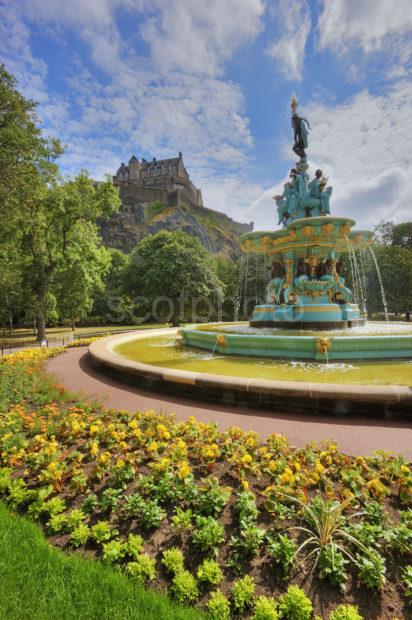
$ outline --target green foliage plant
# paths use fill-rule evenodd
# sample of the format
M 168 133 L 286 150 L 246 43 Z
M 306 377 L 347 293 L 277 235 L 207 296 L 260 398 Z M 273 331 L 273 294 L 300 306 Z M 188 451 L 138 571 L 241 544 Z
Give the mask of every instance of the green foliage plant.
M 91 535 L 90 529 L 88 525 L 82 523 L 71 532 L 70 538 L 70 542 L 73 547 L 79 547 L 85 545 L 89 539 Z
M 101 520 L 91 527 L 91 531 L 92 537 L 97 543 L 101 543 L 105 541 L 109 540 L 115 535 L 116 531 L 111 528 L 110 524 L 107 521 Z
M 140 555 L 143 547 L 143 540 L 142 536 L 138 534 L 134 534 L 130 533 L 127 540 L 126 547 L 127 555 L 133 558 L 135 558 Z
M 297 547 L 296 543 L 287 534 L 280 534 L 273 539 L 269 539 L 267 547 L 268 553 L 273 559 L 275 564 L 279 564 L 282 568 L 285 578 L 288 574 L 295 558 Z
M 232 592 L 233 604 L 235 610 L 238 614 L 242 614 L 247 608 L 251 606 L 255 590 L 255 584 L 253 578 L 249 575 L 247 575 L 240 579 L 239 579 L 234 583 Z
M 153 581 L 156 577 L 156 567 L 155 560 L 147 554 L 143 553 L 138 555 L 137 555 L 133 561 L 126 564 L 126 572 L 128 575 L 139 583 L 143 584 L 148 581 Z
M 349 605 L 341 604 L 334 610 L 330 614 L 328 620 L 363 620 L 363 617 L 359 614 L 358 607 L 353 605 Z
M 253 615 L 252 613 L 251 620 L 278 620 L 279 617 L 277 612 L 275 600 L 273 598 L 264 596 L 260 596 L 255 599 Z
M 213 585 L 217 585 L 223 580 L 223 575 L 219 565 L 215 560 L 211 559 L 204 559 L 202 563 L 199 567 L 197 571 L 197 577 L 200 582 L 205 582 L 209 583 Z
M 76 528 L 77 527 L 84 521 L 85 517 L 84 513 L 80 510 L 78 509 L 74 509 L 65 515 L 66 521 L 66 525 L 69 532 Z
M 193 532 L 192 539 L 193 543 L 206 553 L 212 552 L 217 554 L 218 548 L 224 539 L 224 528 L 217 520 L 210 516 L 202 516 L 200 515 L 196 517 L 196 526 Z
M 184 510 L 177 506 L 175 513 L 172 517 L 173 528 L 181 535 L 185 532 L 189 531 L 191 527 L 192 523 L 192 518 L 193 514 L 191 509 Z
M 182 603 L 193 603 L 199 596 L 199 591 L 195 577 L 187 570 L 183 570 L 176 573 L 172 579 L 171 588 L 172 593 L 176 600 Z
M 401 580 L 401 582 L 404 588 L 405 595 L 412 603 L 412 565 L 406 565 L 402 573 Z
M 368 555 L 358 556 L 358 562 L 357 560 L 359 578 L 361 582 L 369 588 L 372 589 L 382 590 L 386 582 L 386 576 L 385 578 L 386 568 L 384 559 L 377 551 L 371 550 Z
M 156 500 L 146 500 L 141 510 L 140 514 L 139 521 L 143 528 L 148 529 L 154 528 L 158 528 L 160 524 L 166 515 L 166 511 L 162 508 L 159 505 Z
M 322 579 L 326 579 L 333 585 L 344 591 L 346 587 L 347 574 L 345 570 L 345 566 L 348 562 L 336 546 L 335 542 L 331 542 L 329 545 L 322 547 L 319 556 L 319 560 L 318 564 L 319 568 L 319 577 Z
M 235 504 L 235 509 L 238 514 L 240 528 L 244 528 L 250 525 L 257 519 L 258 513 L 258 509 L 256 504 L 256 500 L 254 495 L 251 491 L 243 490 L 238 492 Z
M 216 517 L 220 514 L 230 497 L 231 493 L 231 487 L 223 487 L 219 485 L 217 478 L 211 476 L 211 477 L 203 479 L 201 481 L 198 494 L 195 503 L 195 508 L 202 514 Z
M 215 590 L 217 591 L 212 592 L 209 599 L 206 604 L 206 609 L 211 620 L 230 620 L 230 603 L 229 601 L 220 590 Z
M 313 612 L 313 606 L 310 600 L 302 589 L 295 585 L 291 585 L 284 594 L 281 595 L 278 600 L 278 606 L 279 618 L 287 620 L 310 620 Z
M 119 563 L 123 559 L 126 554 L 127 550 L 127 543 L 117 540 L 111 540 L 102 544 L 102 556 L 104 561 L 110 564 L 114 564 Z
M 181 550 L 175 547 L 167 549 L 163 552 L 162 563 L 165 567 L 166 571 L 174 575 L 184 570 L 184 558 L 183 554 Z

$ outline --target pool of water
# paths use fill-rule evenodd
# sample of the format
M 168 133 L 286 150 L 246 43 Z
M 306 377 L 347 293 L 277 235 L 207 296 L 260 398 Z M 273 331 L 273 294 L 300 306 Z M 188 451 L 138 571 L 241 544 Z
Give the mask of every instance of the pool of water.
M 248 378 L 255 378 L 290 381 L 303 381 L 320 383 L 353 384 L 391 384 L 412 385 L 412 360 L 355 361 L 350 363 L 332 363 L 296 361 L 217 355 L 197 349 L 184 349 L 176 344 L 176 336 L 151 336 L 128 341 L 114 346 L 113 352 L 132 360 L 159 367 Z
M 408 335 L 412 335 L 412 323 L 402 323 L 379 321 L 368 321 L 365 325 L 351 328 L 327 330 L 314 330 L 278 328 L 270 327 L 251 327 L 248 322 L 226 323 L 212 323 L 195 326 L 197 330 L 222 333 L 258 335 L 287 336 L 308 336 L 323 337 L 328 336 L 333 337 L 337 336 L 341 337 L 350 336 Z

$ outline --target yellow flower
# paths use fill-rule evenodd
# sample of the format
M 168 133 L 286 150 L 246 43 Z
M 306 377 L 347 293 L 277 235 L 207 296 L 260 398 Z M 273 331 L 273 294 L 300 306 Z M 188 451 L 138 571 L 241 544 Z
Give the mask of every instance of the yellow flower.
M 126 464 L 124 460 L 120 458 L 116 460 L 116 467 L 120 469 L 124 468 Z
M 90 454 L 93 456 L 97 456 L 99 451 L 99 445 L 98 441 L 93 441 L 90 446 Z
M 134 428 L 132 435 L 137 439 L 142 439 L 143 435 L 143 433 L 141 429 L 140 428 L 136 428 L 135 430 Z
M 410 472 L 410 470 L 408 466 L 404 465 L 403 464 L 400 468 L 401 472 L 405 474 L 409 474 Z
M 242 485 L 245 490 L 249 490 L 249 488 L 250 486 L 248 481 L 244 479 L 243 481 L 242 479 Z
M 270 470 L 270 471 L 274 472 L 276 468 L 276 462 L 274 460 L 270 460 L 268 465 Z
M 157 442 L 153 441 L 147 446 L 147 451 L 150 452 L 156 452 L 158 450 L 158 446 Z
M 128 425 L 132 430 L 138 429 L 139 428 L 139 424 L 137 420 L 135 419 L 134 419 L 130 421 Z
M 104 465 L 111 460 L 111 453 L 107 451 L 100 454 L 98 461 L 100 465 Z
M 97 424 L 91 424 L 89 430 L 89 434 L 92 436 L 96 434 L 100 431 L 100 426 Z
M 380 497 L 384 496 L 388 491 L 388 490 L 379 479 L 373 479 L 369 481 L 368 481 L 366 485 L 370 493 L 374 496 L 379 498 Z
M 316 473 L 317 473 L 321 476 L 323 473 L 325 469 L 325 468 L 318 460 L 316 463 L 315 469 Z
M 249 437 L 246 442 L 247 447 L 252 449 L 256 447 L 257 446 L 257 442 L 255 438 L 253 437 Z
M 181 479 L 185 479 L 190 473 L 190 468 L 187 462 L 183 462 L 180 466 L 178 473 L 178 477 Z
M 293 473 L 290 468 L 286 468 L 281 477 L 281 482 L 284 484 L 293 484 L 294 480 L 295 482 L 295 477 L 293 474 Z
M 251 463 L 252 463 L 253 459 L 251 455 L 247 453 L 247 454 L 244 455 L 241 460 L 242 464 L 247 465 Z

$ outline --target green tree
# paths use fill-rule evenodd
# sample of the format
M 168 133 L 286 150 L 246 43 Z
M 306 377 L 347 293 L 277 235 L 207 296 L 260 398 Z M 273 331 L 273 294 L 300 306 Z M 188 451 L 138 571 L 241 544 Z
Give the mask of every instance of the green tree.
M 115 248 L 108 249 L 110 257 L 110 263 L 109 268 L 104 280 L 104 288 L 95 297 L 92 311 L 94 316 L 102 317 L 105 321 L 110 320 L 114 322 L 119 322 L 124 321 L 132 304 L 130 298 L 126 291 L 127 291 L 126 273 L 130 262 L 130 256 Z
M 170 305 L 170 312 L 173 325 L 178 325 L 182 312 L 183 300 L 198 297 L 207 297 L 218 294 L 222 291 L 222 284 L 215 272 L 212 257 L 201 244 L 198 239 L 183 232 L 168 231 L 163 230 L 142 240 L 132 254 L 127 276 L 129 289 L 132 295 L 141 295 L 146 296 L 152 300 L 161 296 L 167 298 Z
M 42 196 L 34 200 L 27 215 L 19 220 L 22 233 L 22 251 L 26 258 L 25 275 L 25 282 L 33 297 L 38 341 L 44 339 L 47 302 L 48 295 L 55 295 L 59 289 L 59 278 L 68 285 L 68 277 L 76 272 L 76 281 L 79 288 L 80 273 L 84 279 L 81 291 L 88 295 L 96 283 L 97 271 L 101 266 L 104 275 L 108 261 L 103 258 L 94 265 L 89 259 L 91 254 L 96 258 L 101 242 L 95 222 L 98 218 L 110 216 L 121 205 L 117 190 L 109 179 L 101 183 L 94 183 L 83 170 L 74 180 L 53 184 L 44 191 Z M 84 311 L 90 304 L 88 299 L 83 305 L 74 299 L 72 286 L 72 297 L 69 303 L 69 297 L 62 301 L 61 307 L 67 308 L 71 306 L 70 314 Z
M 23 294 L 22 287 L 22 270 L 21 259 L 16 245 L 12 242 L 4 242 L 0 244 L 0 321 L 3 323 L 8 323 L 10 333 L 12 333 L 14 317 L 21 311 Z
M 229 321 L 234 319 L 236 298 L 239 273 L 238 264 L 219 256 L 214 258 L 214 267 L 217 276 L 223 285 L 223 293 L 222 318 Z
M 383 245 L 375 244 L 374 251 L 380 269 L 389 311 L 398 314 L 404 313 L 407 309 L 412 309 L 412 251 L 398 245 Z M 371 258 L 368 258 L 366 268 L 367 278 L 366 282 L 367 286 L 367 303 L 369 312 L 383 311 L 383 305 L 380 285 L 376 269 Z
M 408 249 L 412 251 L 412 222 L 406 222 L 394 226 L 392 236 L 392 244 L 401 246 Z
M 7 72 L 4 65 L 0 65 L 0 239 L 9 238 L 13 231 L 18 232 L 19 219 L 18 215 L 26 214 L 35 199 L 44 189 L 46 183 L 53 181 L 57 174 L 56 158 L 61 154 L 62 150 L 58 141 L 45 139 L 36 124 L 35 103 L 23 97 L 16 89 L 16 81 L 12 75 Z

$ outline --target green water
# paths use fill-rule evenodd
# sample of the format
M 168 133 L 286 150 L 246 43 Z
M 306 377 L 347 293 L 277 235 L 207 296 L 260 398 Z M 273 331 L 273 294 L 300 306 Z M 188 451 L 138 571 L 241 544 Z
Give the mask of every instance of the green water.
M 197 349 L 185 349 L 175 346 L 175 336 L 153 336 L 134 340 L 115 346 L 112 351 L 129 359 L 156 366 L 183 370 L 249 378 L 256 378 L 277 380 L 304 381 L 321 383 L 354 384 L 393 384 L 412 385 L 412 360 L 372 361 L 328 364 L 315 362 L 271 360 L 261 358 L 233 357 L 219 355 Z

